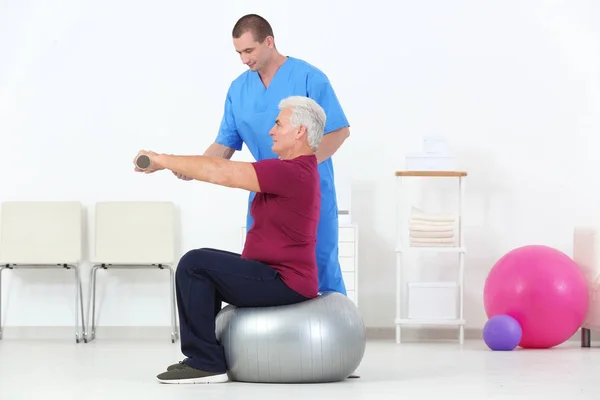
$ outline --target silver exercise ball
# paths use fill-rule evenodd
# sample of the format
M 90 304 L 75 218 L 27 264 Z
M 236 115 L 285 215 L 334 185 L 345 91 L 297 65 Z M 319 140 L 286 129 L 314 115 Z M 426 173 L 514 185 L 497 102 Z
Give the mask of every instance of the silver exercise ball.
M 363 358 L 366 344 L 366 333 L 363 321 L 355 304 L 346 296 L 333 292 L 326 292 L 316 298 L 292 305 L 265 307 L 237 308 L 231 305 L 226 306 L 216 317 L 216 336 L 224 349 L 230 381 L 265 383 L 313 383 L 332 382 L 344 380 L 356 370 Z

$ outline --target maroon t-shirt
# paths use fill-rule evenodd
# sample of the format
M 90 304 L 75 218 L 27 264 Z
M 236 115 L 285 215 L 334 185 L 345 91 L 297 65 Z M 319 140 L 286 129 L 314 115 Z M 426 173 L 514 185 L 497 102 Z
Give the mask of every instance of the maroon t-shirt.
M 293 290 L 308 298 L 316 297 L 318 292 L 318 277 L 316 261 L 316 240 L 320 211 L 320 181 L 316 156 L 301 156 L 291 160 L 267 159 L 253 163 L 261 190 L 255 197 L 250 208 L 254 223 L 248 232 L 241 257 L 259 261 L 271 266 L 279 272 L 284 283 Z

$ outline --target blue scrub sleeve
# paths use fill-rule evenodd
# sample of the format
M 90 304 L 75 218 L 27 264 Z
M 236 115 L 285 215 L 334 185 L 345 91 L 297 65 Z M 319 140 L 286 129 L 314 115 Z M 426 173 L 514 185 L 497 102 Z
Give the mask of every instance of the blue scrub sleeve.
M 308 96 L 321 105 L 326 113 L 326 117 L 325 134 L 349 126 L 349 123 L 341 105 L 327 76 L 323 72 L 319 73 L 313 73 L 308 78 Z
M 224 146 L 240 151 L 242 148 L 243 141 L 240 136 L 237 129 L 233 112 L 230 92 L 228 92 L 224 107 L 224 112 L 218 133 L 215 142 Z

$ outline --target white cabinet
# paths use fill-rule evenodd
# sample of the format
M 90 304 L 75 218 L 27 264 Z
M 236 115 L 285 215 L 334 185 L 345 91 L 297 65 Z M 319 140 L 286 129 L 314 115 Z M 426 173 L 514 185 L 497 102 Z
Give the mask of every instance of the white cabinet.
M 340 224 L 338 234 L 338 257 L 348 297 L 358 306 L 358 227 L 354 224 Z M 240 230 L 241 238 L 241 242 L 240 253 L 244 246 L 246 235 L 246 227 L 244 226 Z
M 353 224 L 342 224 L 339 226 L 338 241 L 338 257 L 340 264 L 342 274 L 348 297 L 358 306 L 358 227 Z

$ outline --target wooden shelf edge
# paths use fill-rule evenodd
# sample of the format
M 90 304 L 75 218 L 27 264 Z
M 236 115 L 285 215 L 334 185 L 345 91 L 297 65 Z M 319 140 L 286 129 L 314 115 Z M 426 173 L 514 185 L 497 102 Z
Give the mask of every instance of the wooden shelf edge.
M 396 171 L 394 176 L 401 177 L 467 177 L 467 172 L 463 171 Z

